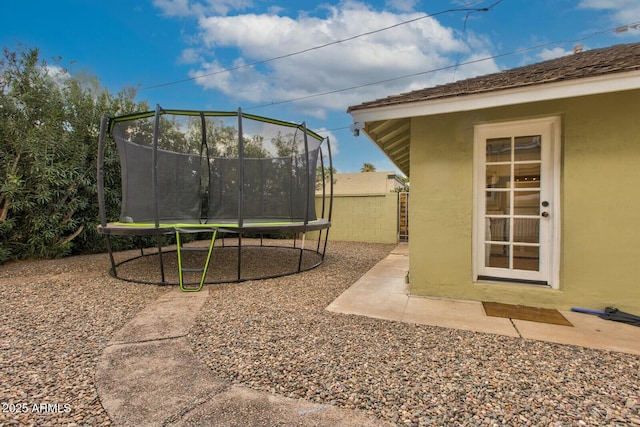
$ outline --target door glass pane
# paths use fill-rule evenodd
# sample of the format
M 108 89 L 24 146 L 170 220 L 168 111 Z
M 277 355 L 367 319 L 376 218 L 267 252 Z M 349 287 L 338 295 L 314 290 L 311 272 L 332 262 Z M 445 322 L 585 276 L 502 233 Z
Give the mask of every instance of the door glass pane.
M 488 267 L 505 268 L 509 268 L 509 245 L 490 244 L 486 244 L 485 266 Z
M 486 182 L 488 188 L 510 188 L 511 174 L 511 165 L 488 165 L 486 168 Z
M 507 162 L 511 161 L 511 138 L 496 138 L 492 139 L 486 139 L 486 159 L 487 163 L 496 162 Z
M 514 242 L 535 243 L 539 243 L 539 218 L 514 218 L 513 222 L 514 226 L 514 230 L 513 237 Z
M 509 224 L 510 222 L 508 218 L 489 218 L 487 221 L 487 225 L 489 228 L 487 235 L 488 239 L 492 241 L 497 242 L 504 241 L 508 243 L 510 235 Z
M 535 246 L 514 246 L 513 261 L 513 269 L 532 271 L 539 271 L 539 247 Z
M 534 215 L 538 216 L 540 213 L 540 191 L 514 191 L 514 215 Z
M 540 188 L 540 163 L 529 163 L 525 164 L 514 164 L 514 186 L 517 188 Z
M 541 136 L 535 135 L 536 136 L 514 137 L 514 161 L 520 161 L 541 160 Z
M 510 213 L 510 193 L 506 191 L 487 191 L 486 196 L 486 214 L 491 215 L 501 215 Z

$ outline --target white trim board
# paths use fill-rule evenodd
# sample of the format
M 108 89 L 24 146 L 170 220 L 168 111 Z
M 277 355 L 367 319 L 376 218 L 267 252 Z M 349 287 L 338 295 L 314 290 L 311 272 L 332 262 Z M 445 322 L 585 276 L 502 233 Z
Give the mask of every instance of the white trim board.
M 417 102 L 403 103 L 396 105 L 384 106 L 352 111 L 351 114 L 355 123 L 362 123 L 374 121 L 433 115 L 447 113 L 476 110 L 488 108 L 574 97 L 630 90 L 640 89 L 640 70 L 626 73 L 616 73 L 589 78 L 575 79 L 555 83 L 537 84 L 505 90 L 494 90 L 486 93 L 465 95 Z

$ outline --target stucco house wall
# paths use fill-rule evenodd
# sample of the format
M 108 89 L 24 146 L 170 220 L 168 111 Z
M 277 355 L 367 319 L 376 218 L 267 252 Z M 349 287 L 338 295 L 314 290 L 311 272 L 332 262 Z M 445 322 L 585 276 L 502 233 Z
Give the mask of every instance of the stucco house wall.
M 585 96 L 465 112 L 411 118 L 411 161 L 412 201 L 410 216 L 413 238 L 410 245 L 411 294 L 483 300 L 568 309 L 572 307 L 600 308 L 612 305 L 624 311 L 640 312 L 640 149 L 640 117 L 637 106 L 640 99 L 640 89 L 622 92 Z M 474 282 L 472 270 L 473 164 L 474 125 L 479 124 L 559 115 L 561 119 L 562 144 L 561 151 L 561 229 L 560 280 L 558 289 L 528 284 L 489 282 Z

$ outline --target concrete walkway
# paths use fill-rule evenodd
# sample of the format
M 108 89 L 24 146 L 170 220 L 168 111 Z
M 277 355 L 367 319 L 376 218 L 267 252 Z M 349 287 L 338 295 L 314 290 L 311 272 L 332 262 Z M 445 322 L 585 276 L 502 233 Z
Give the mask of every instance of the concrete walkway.
M 565 311 L 560 311 L 574 327 L 547 324 L 528 321 L 486 316 L 481 302 L 409 296 L 405 279 L 409 269 L 408 244 L 400 244 L 391 254 L 381 261 L 327 307 L 329 311 L 347 314 L 353 314 L 390 320 L 503 335 L 528 339 L 552 342 L 640 355 L 640 327 L 602 319 L 594 315 Z
M 357 411 L 341 409 L 330 405 L 323 405 L 299 399 L 290 399 L 229 384 L 214 376 L 209 368 L 195 356 L 188 343 L 188 331 L 209 295 L 208 291 L 185 293 L 177 289 L 169 292 L 149 306 L 115 335 L 102 354 L 96 370 L 95 383 L 102 404 L 114 424 L 120 426 L 269 426 L 298 426 L 302 427 L 325 426 L 388 426 L 388 424 Z

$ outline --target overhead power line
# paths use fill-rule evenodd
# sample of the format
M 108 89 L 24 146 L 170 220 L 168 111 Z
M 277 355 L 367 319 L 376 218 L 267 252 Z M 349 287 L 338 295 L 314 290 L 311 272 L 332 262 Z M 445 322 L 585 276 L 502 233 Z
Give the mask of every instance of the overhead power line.
M 425 19 L 449 13 L 460 12 L 464 12 L 468 13 L 475 12 L 488 12 L 504 0 L 498 0 L 489 7 L 481 8 L 457 8 L 449 9 L 438 12 L 432 14 L 428 14 L 379 29 L 370 31 L 353 36 L 294 52 L 251 63 L 224 69 L 187 78 L 159 84 L 144 87 L 139 90 L 147 90 L 170 86 L 220 74 L 230 72 L 287 58 L 313 51 L 321 49 L 385 31 Z
M 419 72 L 367 83 L 356 85 L 350 87 L 312 94 L 286 100 L 276 101 L 269 103 L 243 108 L 243 110 L 248 110 L 262 108 L 314 98 L 348 91 L 387 83 L 400 80 L 424 75 L 472 64 L 513 55 L 519 54 L 560 44 L 575 43 L 581 42 L 596 36 L 608 33 L 618 33 L 628 31 L 629 28 L 636 29 L 640 28 L 640 21 L 633 23 L 592 33 L 584 37 L 574 39 L 550 42 L 542 44 L 485 57 Z

